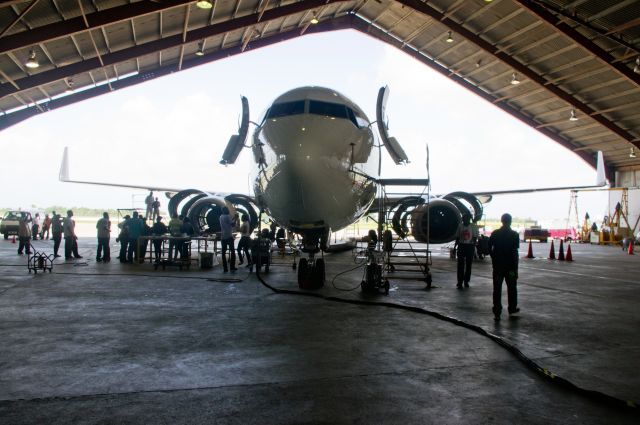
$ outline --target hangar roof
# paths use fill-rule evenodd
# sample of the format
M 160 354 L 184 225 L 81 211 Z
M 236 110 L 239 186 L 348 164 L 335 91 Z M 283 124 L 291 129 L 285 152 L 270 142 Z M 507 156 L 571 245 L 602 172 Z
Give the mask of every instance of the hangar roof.
M 396 47 L 546 135 L 595 166 L 595 152 L 602 149 L 609 171 L 640 168 L 640 132 L 640 52 L 640 3 L 636 0 L 403 0 L 279 0 L 216 0 L 210 9 L 203 9 L 192 0 L 0 0 L 0 130 L 37 114 L 167 74 L 310 33 L 353 29 Z M 26 65 L 31 56 L 40 64 L 36 69 Z

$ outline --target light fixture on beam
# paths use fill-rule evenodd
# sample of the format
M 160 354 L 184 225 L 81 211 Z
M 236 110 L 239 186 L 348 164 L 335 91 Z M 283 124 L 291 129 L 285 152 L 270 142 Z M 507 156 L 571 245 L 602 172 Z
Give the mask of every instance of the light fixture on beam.
M 578 117 L 577 117 L 575 109 L 572 109 L 571 112 L 570 116 L 569 121 L 578 121 Z
M 197 56 L 203 56 L 204 54 L 204 42 L 202 41 L 198 43 L 198 48 L 195 54 Z
M 210 9 L 214 6 L 213 5 L 212 1 L 208 0 L 199 0 L 196 2 L 196 6 L 201 9 Z
M 636 158 L 635 148 L 633 147 L 630 148 L 629 158 Z
M 25 63 L 26 68 L 34 69 L 39 67 L 39 64 L 36 58 L 36 54 L 34 50 L 30 50 L 28 59 Z
M 72 78 L 68 78 L 67 80 L 66 78 L 67 87 L 65 91 L 65 93 L 69 94 L 74 92 L 74 87 L 73 89 L 74 83 L 74 82 Z
M 635 63 L 636 64 L 633 71 L 636 73 L 640 74 L 640 56 L 636 58 Z
M 316 12 L 313 12 L 313 15 L 310 21 L 310 23 L 315 25 L 315 24 L 319 23 L 319 21 L 317 17 Z
M 453 43 L 454 41 L 454 39 L 452 37 L 452 31 L 450 30 L 449 29 L 447 39 L 445 41 L 448 43 Z
M 520 82 L 517 77 L 516 73 L 512 73 L 512 77 L 510 83 L 512 85 L 516 85 L 520 84 Z

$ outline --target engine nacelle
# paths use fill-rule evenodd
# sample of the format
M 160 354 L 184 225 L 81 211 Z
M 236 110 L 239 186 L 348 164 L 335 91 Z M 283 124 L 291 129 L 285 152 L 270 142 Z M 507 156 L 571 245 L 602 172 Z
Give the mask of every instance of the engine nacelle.
M 457 207 L 450 201 L 443 199 L 434 199 L 428 204 L 423 204 L 418 206 L 411 211 L 411 232 L 413 236 L 417 241 L 425 243 L 444 243 L 452 241 L 456 238 L 457 231 L 461 221 L 461 214 Z

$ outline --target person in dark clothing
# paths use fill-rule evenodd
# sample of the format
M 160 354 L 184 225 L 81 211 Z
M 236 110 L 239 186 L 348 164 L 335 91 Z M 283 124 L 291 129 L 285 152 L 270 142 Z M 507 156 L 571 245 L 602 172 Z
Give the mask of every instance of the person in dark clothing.
M 152 227 L 152 236 L 161 236 L 165 235 L 168 231 L 167 227 L 162 221 L 162 217 L 158 216 L 155 222 Z M 155 262 L 159 262 L 162 256 L 162 247 L 163 239 L 153 239 L 154 253 Z
M 188 260 L 190 259 L 190 254 L 189 250 L 191 243 L 190 237 L 195 234 L 195 231 L 189 217 L 184 217 L 182 226 L 180 230 L 182 235 L 189 237 L 189 238 L 182 243 L 181 248 L 181 258 Z
M 139 254 L 139 263 L 144 263 L 144 261 L 148 247 L 149 239 L 145 238 L 139 238 L 139 247 L 140 245 Z M 142 226 L 141 231 L 141 236 L 149 237 L 152 233 L 152 228 L 148 225 L 147 221 L 144 217 L 140 216 L 141 226 Z M 151 253 L 150 256 L 151 258 Z
M 489 241 L 489 248 L 493 269 L 493 311 L 495 320 L 499 322 L 502 309 L 502 283 L 504 279 L 507 285 L 508 303 L 508 311 L 510 315 L 519 312 L 517 297 L 518 260 L 519 238 L 518 233 L 511 229 L 512 218 L 510 214 L 503 214 L 501 218 L 502 227 L 492 232 Z
M 71 218 L 73 217 L 73 213 L 72 209 L 67 211 L 67 216 L 64 221 L 63 226 L 63 232 L 65 240 L 65 259 L 70 260 L 68 259 L 76 258 L 78 259 L 83 258 L 78 251 L 77 236 L 75 232 L 75 221 Z
M 63 230 L 61 219 L 60 215 L 56 214 L 54 210 L 52 216 L 51 227 L 52 235 L 52 239 L 54 242 L 54 258 L 61 257 L 58 253 L 61 242 Z
M 127 253 L 129 241 L 129 223 L 131 219 L 130 215 L 126 215 L 121 223 L 117 224 L 120 229 L 120 233 L 116 241 L 120 243 L 120 252 L 118 258 L 121 263 L 127 263 Z
M 31 254 L 31 243 L 30 245 L 31 237 L 31 229 L 28 223 L 28 220 L 26 216 L 22 216 L 19 221 L 19 227 L 18 231 L 19 241 L 18 254 L 23 256 L 23 251 L 26 251 L 27 254 Z
M 132 263 L 139 260 L 139 255 L 138 238 L 141 237 L 143 224 L 137 211 L 134 211 L 131 219 L 129 220 L 128 227 L 129 244 L 127 252 L 127 262 Z

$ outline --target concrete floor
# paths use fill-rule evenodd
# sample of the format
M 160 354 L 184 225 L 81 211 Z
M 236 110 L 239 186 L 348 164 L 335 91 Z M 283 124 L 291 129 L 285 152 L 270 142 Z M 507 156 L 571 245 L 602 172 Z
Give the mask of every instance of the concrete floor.
M 563 424 L 640 423 L 639 410 L 613 407 L 564 389 L 534 372 L 503 347 L 473 331 L 433 317 L 386 307 L 348 304 L 301 296 L 274 294 L 243 268 L 234 274 L 224 274 L 218 265 L 212 270 L 154 271 L 151 265 L 96 264 L 94 238 L 79 241 L 84 260 L 55 262 L 53 273 L 27 274 L 26 257 L 16 255 L 17 245 L 0 240 L 0 424 L 87 424 L 314 423 Z M 507 340 L 540 365 L 584 388 L 599 391 L 623 400 L 640 401 L 640 281 L 640 255 L 629 256 L 617 248 L 572 244 L 574 263 L 547 260 L 549 244 L 534 244 L 534 254 L 541 258 L 521 260 L 519 291 L 521 312 L 518 318 L 494 323 L 491 311 L 491 262 L 475 261 L 470 289 L 455 290 L 455 263 L 437 246 L 433 258 L 434 288 L 426 292 L 424 282 L 393 280 L 390 295 L 363 297 L 359 289 L 361 270 L 341 275 L 331 284 L 335 275 L 354 266 L 351 253 L 327 255 L 327 284 L 319 294 L 368 301 L 385 301 L 421 307 L 474 324 Z M 274 265 L 265 280 L 278 288 L 298 289 L 288 258 L 285 265 Z M 36 242 L 36 249 L 51 252 L 51 241 Z

